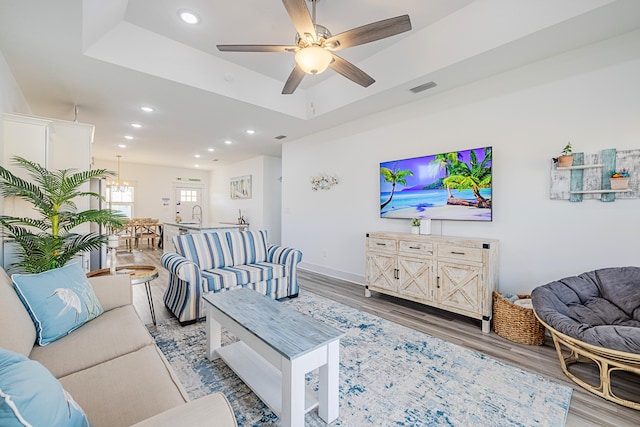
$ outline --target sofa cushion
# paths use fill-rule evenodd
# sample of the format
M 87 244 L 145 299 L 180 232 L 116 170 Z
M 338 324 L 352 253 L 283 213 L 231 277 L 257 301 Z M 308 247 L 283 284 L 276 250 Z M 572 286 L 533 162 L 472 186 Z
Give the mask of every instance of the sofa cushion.
M 63 267 L 36 274 L 13 274 L 12 278 L 17 292 L 32 318 L 36 327 L 39 345 L 45 345 L 62 337 L 103 313 L 103 309 L 79 263 L 74 263 Z
M 205 291 L 211 291 L 216 292 L 226 288 L 233 288 L 237 286 L 242 286 L 251 283 L 263 282 L 272 279 L 286 277 L 286 270 L 284 265 L 264 262 L 259 263 L 244 265 L 236 265 L 232 267 L 226 267 L 208 270 L 201 272 L 203 278 L 206 282 L 205 287 Z
M 0 348 L 0 425 L 9 427 L 30 425 L 35 426 L 81 427 L 89 426 L 88 420 L 82 410 L 73 399 L 63 388 L 60 382 L 52 376 L 50 372 L 38 362 L 29 359 L 24 355 Z
M 0 334 L 0 347 L 28 356 L 36 340 L 36 330 L 33 322 L 17 294 L 9 277 L 4 270 L 0 268 L 0 327 L 2 327 Z
M 226 237 L 226 232 L 215 232 L 209 233 L 187 234 L 174 237 L 174 244 L 176 248 L 176 252 L 189 260 L 194 262 L 202 269 L 206 269 L 217 268 L 229 265 L 233 263 L 228 241 Z
M 224 395 L 220 392 L 216 392 L 191 401 L 185 405 L 171 409 L 134 425 L 133 427 L 156 427 L 195 426 L 199 426 L 203 425 L 204 420 L 210 420 L 212 426 L 219 427 L 238 427 L 233 410 L 230 404 Z
M 228 232 L 227 236 L 233 260 L 233 266 L 258 263 L 266 261 L 267 257 L 267 234 L 266 230 L 258 230 L 254 231 Z
M 184 390 L 172 372 L 165 359 L 155 345 L 149 345 L 135 352 L 129 353 L 88 369 L 60 378 L 60 382 L 76 399 L 85 412 L 93 427 L 112 427 L 129 426 L 164 411 L 185 403 L 188 399 Z
M 129 305 L 108 311 L 61 339 L 44 347 L 35 346 L 32 351 L 30 357 L 38 361 L 50 370 L 55 377 L 61 377 L 101 363 L 116 357 L 135 351 L 153 343 L 152 338 L 140 320 L 133 306 Z

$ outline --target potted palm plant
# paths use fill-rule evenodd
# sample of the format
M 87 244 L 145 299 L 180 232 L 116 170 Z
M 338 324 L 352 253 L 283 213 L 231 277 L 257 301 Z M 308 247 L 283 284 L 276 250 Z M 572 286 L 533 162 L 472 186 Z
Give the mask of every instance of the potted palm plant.
M 30 179 L 20 178 L 0 165 L 0 194 L 4 197 L 17 197 L 32 204 L 35 212 L 39 213 L 39 217 L 35 218 L 0 215 L 0 226 L 5 230 L 5 236 L 14 240 L 17 245 L 17 262 L 8 268 L 13 272 L 36 273 L 64 266 L 69 261 L 80 253 L 97 249 L 108 240 L 106 235 L 93 232 L 82 234 L 71 231 L 79 225 L 86 223 L 97 223 L 108 227 L 119 228 L 123 225 L 124 216 L 109 209 L 78 211 L 74 199 L 81 197 L 99 198 L 103 196 L 93 192 L 83 191 L 80 187 L 91 179 L 114 175 L 104 169 L 78 171 L 71 169 L 51 171 L 34 162 L 16 156 L 12 158 L 13 162 L 26 171 Z

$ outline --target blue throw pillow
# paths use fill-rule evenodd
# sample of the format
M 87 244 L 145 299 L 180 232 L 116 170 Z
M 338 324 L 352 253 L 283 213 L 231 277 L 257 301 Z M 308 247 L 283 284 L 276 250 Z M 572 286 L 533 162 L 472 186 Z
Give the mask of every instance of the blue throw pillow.
M 13 274 L 12 278 L 16 291 L 30 314 L 36 327 L 38 341 L 39 345 L 45 345 L 58 339 L 68 334 L 90 320 L 103 313 L 103 309 L 94 292 L 83 270 L 77 262 L 63 267 L 36 274 Z
M 85 414 L 75 401 L 63 388 L 60 382 L 43 366 L 39 363 L 29 359 L 23 355 L 0 348 L 0 425 L 4 427 L 22 426 L 80 427 L 90 426 Z

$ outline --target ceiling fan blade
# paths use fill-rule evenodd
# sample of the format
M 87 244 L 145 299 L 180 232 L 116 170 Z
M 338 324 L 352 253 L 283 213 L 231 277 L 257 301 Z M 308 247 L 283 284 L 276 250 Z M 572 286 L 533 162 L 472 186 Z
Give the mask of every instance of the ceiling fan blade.
M 301 82 L 305 74 L 305 73 L 297 64 L 289 76 L 282 91 L 282 94 L 293 94 Z
M 298 50 L 298 46 L 274 45 L 217 45 L 218 51 L 235 52 L 290 52 Z
M 309 34 L 314 42 L 317 38 L 315 28 L 310 14 L 304 0 L 283 0 L 283 3 L 292 22 L 301 38 L 305 39 L 305 34 Z
M 368 87 L 376 81 L 373 78 L 357 67 L 351 63 L 338 56 L 334 54 L 333 57 L 334 61 L 329 64 L 329 67 L 338 73 L 358 84 L 364 87 Z
M 379 21 L 346 31 L 331 37 L 325 41 L 325 46 L 331 50 L 338 50 L 367 43 L 385 38 L 411 30 L 411 23 L 408 14 Z

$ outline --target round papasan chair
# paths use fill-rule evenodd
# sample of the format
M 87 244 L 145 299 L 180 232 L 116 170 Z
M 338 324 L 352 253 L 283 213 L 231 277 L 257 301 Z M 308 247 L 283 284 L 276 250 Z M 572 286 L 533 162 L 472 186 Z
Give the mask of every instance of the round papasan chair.
M 531 293 L 534 312 L 537 318 L 551 333 L 564 373 L 576 383 L 593 393 L 611 401 L 640 411 L 640 402 L 620 398 L 611 391 L 611 372 L 621 370 L 640 375 L 640 267 L 617 267 L 601 269 L 584 273 L 574 277 L 569 277 L 535 288 Z M 568 365 L 577 362 L 594 362 L 600 370 L 600 384 L 596 386 L 589 384 L 569 371 Z M 569 355 L 565 356 L 562 350 L 569 350 Z

